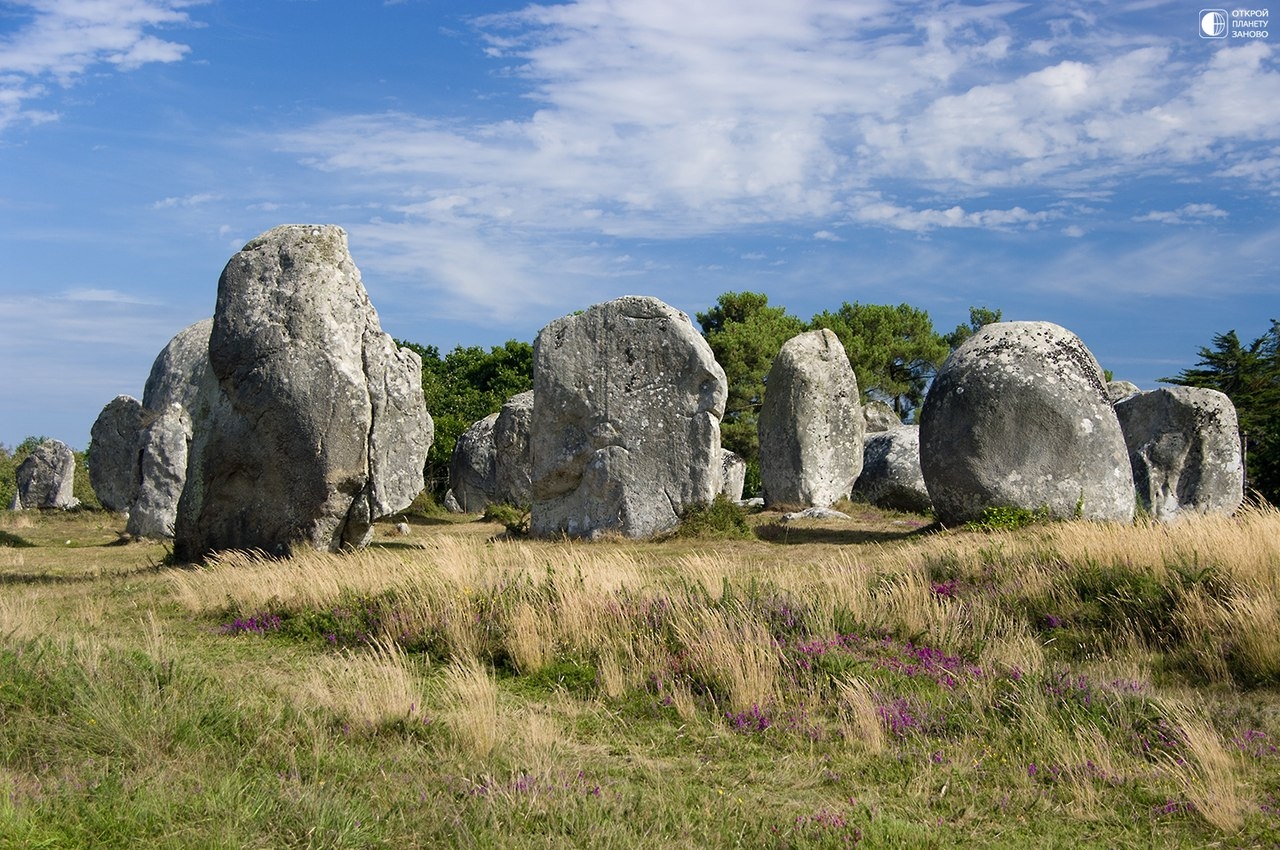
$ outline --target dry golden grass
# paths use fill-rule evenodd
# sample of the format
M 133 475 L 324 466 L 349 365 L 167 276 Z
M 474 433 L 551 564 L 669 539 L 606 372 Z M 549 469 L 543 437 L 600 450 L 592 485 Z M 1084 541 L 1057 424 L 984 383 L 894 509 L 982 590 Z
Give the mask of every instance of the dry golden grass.
M 1184 744 L 1186 756 L 1180 761 L 1170 760 L 1165 769 L 1177 780 L 1196 812 L 1215 828 L 1229 832 L 1239 829 L 1249 804 L 1248 796 L 1236 768 L 1236 761 L 1201 709 L 1184 701 L 1166 701 L 1163 706 L 1168 721 Z
M 407 659 L 402 649 L 392 641 L 377 640 L 362 652 L 345 651 L 338 655 L 320 657 L 298 682 L 293 692 L 294 703 L 304 711 L 323 710 L 357 730 L 374 730 L 391 722 L 422 720 L 425 703 L 417 665 Z
M 858 677 L 848 677 L 839 681 L 837 685 L 841 730 L 846 740 L 858 742 L 874 755 L 885 753 L 887 746 L 886 732 L 878 711 L 872 689 L 868 683 Z
M 444 671 L 438 698 L 439 711 L 460 753 L 469 758 L 485 759 L 493 752 L 499 737 L 498 691 L 492 672 L 475 660 L 453 661 Z

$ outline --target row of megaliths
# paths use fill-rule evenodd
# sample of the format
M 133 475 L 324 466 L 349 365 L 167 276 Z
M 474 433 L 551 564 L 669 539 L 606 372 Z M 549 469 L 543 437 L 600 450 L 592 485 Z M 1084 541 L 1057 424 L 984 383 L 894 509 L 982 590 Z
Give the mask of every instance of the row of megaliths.
M 285 554 L 300 544 L 331 551 L 368 543 L 374 520 L 403 509 L 420 491 L 434 426 L 422 400 L 420 359 L 383 333 L 339 227 L 290 224 L 267 231 L 231 258 L 220 278 L 214 317 L 182 330 L 157 358 L 141 402 L 122 395 L 107 405 L 93 428 L 93 486 L 104 506 L 129 512 L 129 531 L 140 536 L 172 536 L 177 557 L 192 560 L 226 548 Z M 929 505 L 947 524 L 973 518 L 989 505 L 1048 508 L 1056 515 L 1129 520 L 1136 502 L 1161 519 L 1185 510 L 1233 511 L 1242 497 L 1238 432 L 1230 402 L 1209 390 L 1159 390 L 1112 403 L 1095 359 L 1073 335 L 1048 323 L 1004 323 L 986 327 L 953 353 L 932 384 L 919 429 L 893 421 L 870 430 L 873 406 L 864 406 L 844 350 L 830 331 L 808 332 L 786 343 L 773 365 L 760 418 L 761 470 L 767 504 L 826 506 L 852 493 Z M 535 339 L 534 388 L 464 434 L 451 471 L 453 503 L 469 511 L 499 500 L 530 505 L 532 533 L 542 535 L 652 537 L 674 528 L 685 509 L 722 493 L 740 497 L 744 463 L 719 445 L 727 382 L 708 345 L 685 314 L 652 297 L 627 296 L 548 323 Z

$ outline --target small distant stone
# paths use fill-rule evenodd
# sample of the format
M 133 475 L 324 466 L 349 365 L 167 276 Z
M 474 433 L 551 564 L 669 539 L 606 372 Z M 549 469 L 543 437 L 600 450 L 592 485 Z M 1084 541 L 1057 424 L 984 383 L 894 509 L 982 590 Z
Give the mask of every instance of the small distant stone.
M 70 509 L 79 505 L 79 501 L 73 494 L 75 459 L 73 450 L 62 441 L 47 439 L 39 444 L 15 470 L 16 492 L 10 509 L 16 511 L 28 509 Z
M 827 507 L 812 507 L 802 511 L 785 514 L 781 518 L 781 522 L 790 522 L 803 519 L 832 519 L 849 520 L 853 518 L 849 515 L 844 513 Z
M 406 522 L 401 522 L 396 524 L 394 528 L 396 533 L 400 536 L 410 536 L 411 532 L 410 526 Z

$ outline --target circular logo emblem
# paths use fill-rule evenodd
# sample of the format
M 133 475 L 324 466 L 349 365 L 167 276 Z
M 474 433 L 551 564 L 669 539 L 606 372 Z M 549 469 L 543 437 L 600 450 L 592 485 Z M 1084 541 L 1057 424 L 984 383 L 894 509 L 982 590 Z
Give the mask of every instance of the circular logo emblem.
M 1215 10 L 1210 10 L 1203 14 L 1200 21 L 1200 26 L 1202 34 L 1207 37 L 1215 38 L 1222 37 L 1227 28 L 1227 20 L 1225 15 L 1221 11 Z

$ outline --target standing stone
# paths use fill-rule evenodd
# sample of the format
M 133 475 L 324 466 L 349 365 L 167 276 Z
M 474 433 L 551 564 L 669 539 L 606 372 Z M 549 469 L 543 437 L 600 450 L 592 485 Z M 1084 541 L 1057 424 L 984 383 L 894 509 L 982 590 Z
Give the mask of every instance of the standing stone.
M 787 341 L 776 356 L 766 380 L 766 390 L 758 422 L 761 475 L 766 506 L 781 504 L 825 508 L 848 495 L 861 470 L 865 425 L 856 378 L 841 343 L 832 331 L 824 329 L 803 333 Z
M 189 447 L 192 437 L 191 419 L 181 405 L 175 402 L 158 414 L 153 414 L 138 438 L 139 485 L 130 509 L 126 532 L 136 537 L 173 538 L 179 500 L 185 484 Z
M 190 325 L 175 335 L 155 359 L 144 387 L 142 405 L 148 410 L 158 414 L 165 412 L 175 402 L 189 412 L 194 408 L 202 382 L 209 369 L 209 343 L 214 319 L 206 318 Z
M 721 466 L 719 494 L 734 502 L 740 502 L 743 498 L 747 468 L 747 463 L 742 457 L 728 449 L 721 448 Z
M 52 439 L 46 439 L 35 447 L 32 452 L 16 469 L 16 493 L 11 509 L 15 511 L 29 509 L 70 509 L 80 504 L 73 494 L 75 459 L 73 450 L 63 442 Z
M 534 401 L 533 390 L 511 396 L 503 406 L 494 425 L 493 436 L 495 451 L 495 483 L 494 502 L 526 507 L 532 502 L 531 483 L 531 432 Z
M 1130 521 L 1134 510 L 1133 481 L 1124 440 L 1100 367 L 1092 354 L 1074 334 L 1049 322 L 1009 322 L 986 325 L 951 354 L 934 379 L 923 408 L 920 436 L 921 467 L 936 515 L 946 525 L 978 520 L 987 507 L 1047 508 L 1051 516 Z
M 533 534 L 595 537 L 612 532 L 643 539 L 674 527 L 686 505 L 712 501 L 720 483 L 720 424 L 727 392 L 725 374 L 687 316 L 653 297 L 627 296 L 551 322 L 538 334 L 534 347 L 534 398 L 532 427 L 531 528 Z
M 1236 408 L 1226 395 L 1213 389 L 1177 386 L 1134 395 L 1114 406 L 1128 449 L 1139 504 L 1159 521 L 1173 520 L 1182 512 L 1231 514 L 1242 504 L 1244 472 Z
M 449 468 L 450 490 L 460 513 L 481 513 L 492 502 L 496 487 L 494 427 L 499 415 L 494 413 L 474 423 L 457 438 L 451 457 Z
M 865 439 L 862 470 L 853 488 L 854 496 L 879 507 L 895 510 L 924 513 L 932 508 L 920 465 L 919 427 L 900 425 L 884 431 L 868 434 Z
M 126 395 L 119 395 L 104 407 L 91 428 L 90 458 L 88 471 L 90 483 L 100 503 L 110 511 L 128 512 L 137 495 L 139 484 L 139 436 L 142 430 L 145 413 L 143 406 L 138 400 Z
M 194 434 L 175 526 L 175 556 L 190 561 L 222 549 L 259 549 L 272 554 L 286 554 L 299 542 L 327 551 L 365 544 L 371 537 L 373 519 L 406 507 L 423 487 L 422 468 L 434 432 L 423 402 L 420 357 L 399 347 L 382 330 L 348 250 L 346 233 L 337 226 L 284 225 L 257 237 L 230 260 L 222 273 L 209 342 L 209 368 L 190 410 Z
M 882 401 L 872 400 L 863 406 L 863 413 L 867 434 L 886 431 L 902 426 L 902 420 L 890 405 Z
M 1107 383 L 1107 388 L 1108 394 L 1113 403 L 1117 403 L 1140 392 L 1139 386 L 1131 382 L 1122 380 L 1112 380 Z

